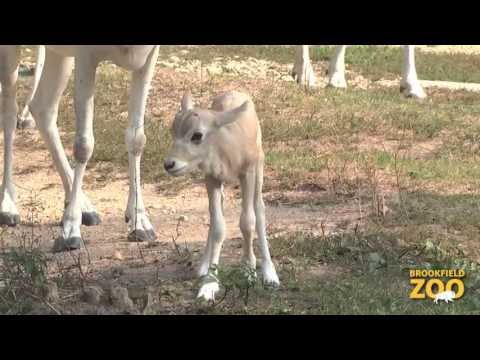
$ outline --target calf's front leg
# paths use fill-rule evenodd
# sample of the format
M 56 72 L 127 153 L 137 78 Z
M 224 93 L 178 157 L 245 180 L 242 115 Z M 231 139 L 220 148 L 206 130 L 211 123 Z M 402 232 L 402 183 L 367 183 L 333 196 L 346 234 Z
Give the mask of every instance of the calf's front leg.
M 202 298 L 208 301 L 215 299 L 215 295 L 219 290 L 219 284 L 216 278 L 212 279 L 207 276 L 211 267 L 218 265 L 222 246 L 225 238 L 225 232 L 226 226 L 223 211 L 223 198 L 222 183 L 214 178 L 207 177 L 206 184 L 209 202 L 210 224 L 206 248 L 201 263 L 199 270 L 200 277 L 205 277 L 202 284 L 197 297 Z

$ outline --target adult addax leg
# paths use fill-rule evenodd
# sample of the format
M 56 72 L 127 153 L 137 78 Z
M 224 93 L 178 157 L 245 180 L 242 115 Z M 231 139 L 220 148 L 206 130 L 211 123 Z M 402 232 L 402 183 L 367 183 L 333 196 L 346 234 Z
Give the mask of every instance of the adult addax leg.
M 34 96 L 30 104 L 30 110 L 35 120 L 37 127 L 45 142 L 53 159 L 56 168 L 61 178 L 65 193 L 65 206 L 67 206 L 71 195 L 73 180 L 73 173 L 61 141 L 57 125 L 58 111 L 61 97 L 67 85 L 73 67 L 74 59 L 70 57 L 63 57 L 52 51 L 47 48 L 43 73 Z M 81 193 L 80 198 L 82 213 L 82 224 L 89 226 L 97 225 L 100 223 L 100 219 L 94 207 L 85 195 Z
M 317 82 L 310 59 L 309 52 L 309 45 L 297 45 L 296 48 L 296 56 L 294 65 L 292 71 L 292 75 L 295 80 L 301 85 L 310 88 L 314 88 L 317 86 Z
M 18 117 L 18 122 L 17 127 L 20 129 L 31 128 L 35 128 L 35 122 L 30 110 L 30 104 L 37 90 L 42 74 L 44 66 L 45 61 L 46 51 L 45 46 L 39 45 L 36 49 L 37 54 L 36 59 L 36 63 L 33 84 L 31 89 L 26 100 L 25 106 L 21 113 Z
M 402 78 L 400 86 L 400 90 L 405 96 L 409 97 L 413 97 L 418 99 L 422 99 L 426 98 L 426 94 L 423 89 L 418 79 L 415 62 L 415 46 L 411 45 L 405 45 L 403 49 L 404 53 L 403 70 Z
M 15 188 L 13 182 L 13 147 L 17 118 L 16 85 L 18 77 L 18 70 L 20 49 L 16 46 L 0 46 L 0 83 L 2 87 L 1 96 L 1 118 L 4 135 L 4 166 L 3 181 L 0 190 L 0 225 L 15 226 L 20 223 L 20 217 L 15 204 L 16 197 Z
M 347 84 L 345 76 L 345 59 L 346 45 L 339 45 L 336 49 L 333 57 L 330 62 L 329 69 L 329 74 L 328 86 L 339 88 L 346 88 Z
M 155 46 L 148 58 L 144 66 L 139 70 L 133 72 L 131 89 L 129 103 L 129 124 L 126 134 L 126 141 L 128 153 L 129 165 L 129 194 L 125 217 L 128 225 L 129 235 L 128 237 L 130 241 L 154 241 L 156 237 L 153 227 L 147 215 L 143 200 L 141 188 L 141 175 L 140 166 L 141 158 L 146 141 L 144 130 L 144 122 L 145 110 L 154 70 L 158 55 L 158 46 Z
M 60 251 L 80 249 L 82 241 L 80 229 L 82 221 L 82 190 L 83 180 L 87 164 L 93 152 L 94 146 L 93 121 L 94 113 L 94 100 L 95 80 L 96 70 L 98 62 L 89 52 L 84 54 L 78 54 L 75 60 L 75 91 L 74 100 L 76 120 L 76 130 L 74 148 L 74 157 L 76 161 L 74 173 L 71 197 L 68 205 L 65 210 L 63 218 L 62 234 L 61 238 L 57 240 L 54 250 Z

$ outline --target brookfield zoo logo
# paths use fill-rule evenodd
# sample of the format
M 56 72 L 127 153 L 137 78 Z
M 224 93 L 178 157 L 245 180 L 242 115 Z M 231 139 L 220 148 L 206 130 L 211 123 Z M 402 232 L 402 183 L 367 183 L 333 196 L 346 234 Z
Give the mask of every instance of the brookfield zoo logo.
M 429 298 L 436 304 L 440 301 L 444 301 L 445 303 L 449 303 L 461 298 L 464 294 L 465 290 L 464 283 L 462 279 L 465 275 L 465 270 L 410 270 L 410 283 L 413 287 L 409 297 L 416 300 L 423 300 Z M 441 280 L 448 277 L 448 280 Z

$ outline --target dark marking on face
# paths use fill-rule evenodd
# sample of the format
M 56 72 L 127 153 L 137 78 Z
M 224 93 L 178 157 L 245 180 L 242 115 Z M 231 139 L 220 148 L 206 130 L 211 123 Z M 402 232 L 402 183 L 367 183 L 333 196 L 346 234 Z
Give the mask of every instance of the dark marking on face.
M 191 111 L 184 112 L 180 112 L 176 115 L 173 126 L 175 137 L 180 138 L 184 137 L 193 129 L 199 128 L 200 122 L 200 115 L 196 112 Z

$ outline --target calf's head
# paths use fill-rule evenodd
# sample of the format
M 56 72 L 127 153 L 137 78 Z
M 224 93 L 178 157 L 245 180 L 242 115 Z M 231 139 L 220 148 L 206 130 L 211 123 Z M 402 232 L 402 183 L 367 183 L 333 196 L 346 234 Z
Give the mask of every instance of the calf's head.
M 211 154 L 216 152 L 219 139 L 219 133 L 224 126 L 231 124 L 238 120 L 241 116 L 249 108 L 249 102 L 247 101 L 237 108 L 227 111 L 221 112 L 210 110 L 206 110 L 195 107 L 192 97 L 188 92 L 183 97 L 181 104 L 181 109 L 175 117 L 172 127 L 172 132 L 174 140 L 172 147 L 164 162 L 164 168 L 171 176 L 179 176 L 184 175 L 194 170 L 205 168 L 205 163 L 211 159 Z

